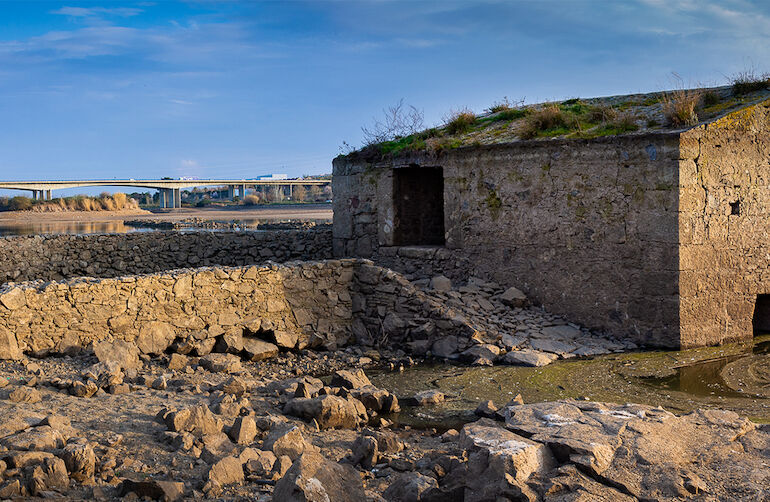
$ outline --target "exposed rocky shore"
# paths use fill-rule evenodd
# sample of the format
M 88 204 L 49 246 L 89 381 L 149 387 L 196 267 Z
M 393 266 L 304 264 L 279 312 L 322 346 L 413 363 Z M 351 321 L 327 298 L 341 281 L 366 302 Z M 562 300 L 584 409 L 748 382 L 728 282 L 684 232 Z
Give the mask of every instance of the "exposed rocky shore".
M 0 362 L 0 498 L 39 497 L 109 500 L 118 498 L 252 500 L 416 501 L 549 500 L 761 500 L 770 495 L 769 431 L 731 412 L 704 409 L 680 418 L 659 408 L 575 401 L 525 404 L 518 398 L 496 410 L 494 403 L 479 403 L 479 421 L 451 430 L 417 430 L 393 425 L 389 418 L 403 406 L 432 406 L 444 397 L 430 389 L 413 396 L 398 396 L 372 385 L 364 372 L 413 364 L 404 352 L 348 349 L 331 352 L 307 350 L 283 353 L 261 361 L 249 361 L 234 354 L 213 352 L 202 357 L 173 353 L 150 357 L 129 344 L 107 342 L 68 356 Z

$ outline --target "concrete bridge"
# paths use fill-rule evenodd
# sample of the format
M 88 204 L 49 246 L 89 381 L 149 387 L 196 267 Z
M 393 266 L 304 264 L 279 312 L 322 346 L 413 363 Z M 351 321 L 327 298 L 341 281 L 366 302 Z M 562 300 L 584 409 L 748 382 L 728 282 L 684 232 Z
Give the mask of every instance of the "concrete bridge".
M 114 186 L 120 186 L 155 189 L 159 191 L 159 203 L 161 208 L 181 208 L 181 189 L 209 186 L 227 186 L 229 199 L 235 198 L 236 188 L 243 199 L 247 187 L 268 186 L 278 186 L 289 187 L 290 191 L 293 186 L 329 185 L 332 180 L 304 179 L 264 179 L 260 180 L 252 179 L 161 179 L 157 180 L 117 179 L 110 180 L 57 180 L 35 181 L 0 181 L 0 189 L 31 191 L 33 200 L 50 200 L 54 189 L 65 189 L 83 187 Z

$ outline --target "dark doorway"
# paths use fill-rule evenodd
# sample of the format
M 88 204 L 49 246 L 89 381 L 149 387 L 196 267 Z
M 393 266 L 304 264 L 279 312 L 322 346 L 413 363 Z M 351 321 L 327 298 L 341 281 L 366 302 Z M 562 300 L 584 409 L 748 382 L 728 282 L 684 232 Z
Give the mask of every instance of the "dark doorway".
M 432 167 L 410 167 L 394 169 L 394 245 L 444 245 L 445 241 L 444 224 L 444 192 L 443 169 Z
M 754 311 L 753 320 L 753 328 L 755 334 L 766 334 L 770 333 L 770 294 L 759 294 L 757 298 Z

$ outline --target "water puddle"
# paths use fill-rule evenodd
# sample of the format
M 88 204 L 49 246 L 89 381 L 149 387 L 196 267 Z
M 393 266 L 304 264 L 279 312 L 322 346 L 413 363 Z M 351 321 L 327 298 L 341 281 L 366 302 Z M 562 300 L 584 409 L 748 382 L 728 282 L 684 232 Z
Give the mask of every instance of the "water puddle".
M 589 359 L 559 361 L 543 368 L 529 368 L 509 366 L 469 367 L 440 363 L 427 364 L 399 372 L 382 372 L 371 375 L 373 384 L 396 393 L 400 400 L 425 389 L 438 389 L 447 396 L 447 401 L 439 405 L 419 407 L 402 406 L 402 412 L 390 418 L 399 423 L 422 428 L 440 428 L 455 427 L 475 418 L 473 411 L 480 402 L 491 400 L 500 408 L 520 393 L 526 403 L 569 398 L 621 403 L 633 402 L 663 407 L 675 413 L 686 413 L 699 408 L 714 408 L 729 409 L 760 422 L 770 422 L 770 335 L 755 338 L 755 344 L 738 344 L 682 351 L 655 351 L 608 355 Z

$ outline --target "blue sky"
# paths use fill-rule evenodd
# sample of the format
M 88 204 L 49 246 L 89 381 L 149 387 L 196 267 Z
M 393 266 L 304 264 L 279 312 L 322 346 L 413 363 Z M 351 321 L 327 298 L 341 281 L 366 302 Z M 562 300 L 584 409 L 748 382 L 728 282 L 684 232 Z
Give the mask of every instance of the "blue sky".
M 96 2 L 0 1 L 0 164 L 0 179 L 136 178 L 169 176 L 250 177 L 275 171 L 295 175 L 328 173 L 342 143 L 361 144 L 361 127 L 401 98 L 425 112 L 426 125 L 438 124 L 451 108 L 469 107 L 479 112 L 504 96 L 531 101 L 653 91 L 673 87 L 671 72 L 678 72 L 686 84 L 721 85 L 736 72 L 752 67 L 764 72 L 770 68 L 770 2 L 759 0 L 593 0 L 467 1 L 246 2 L 201 0 L 181 2 Z

